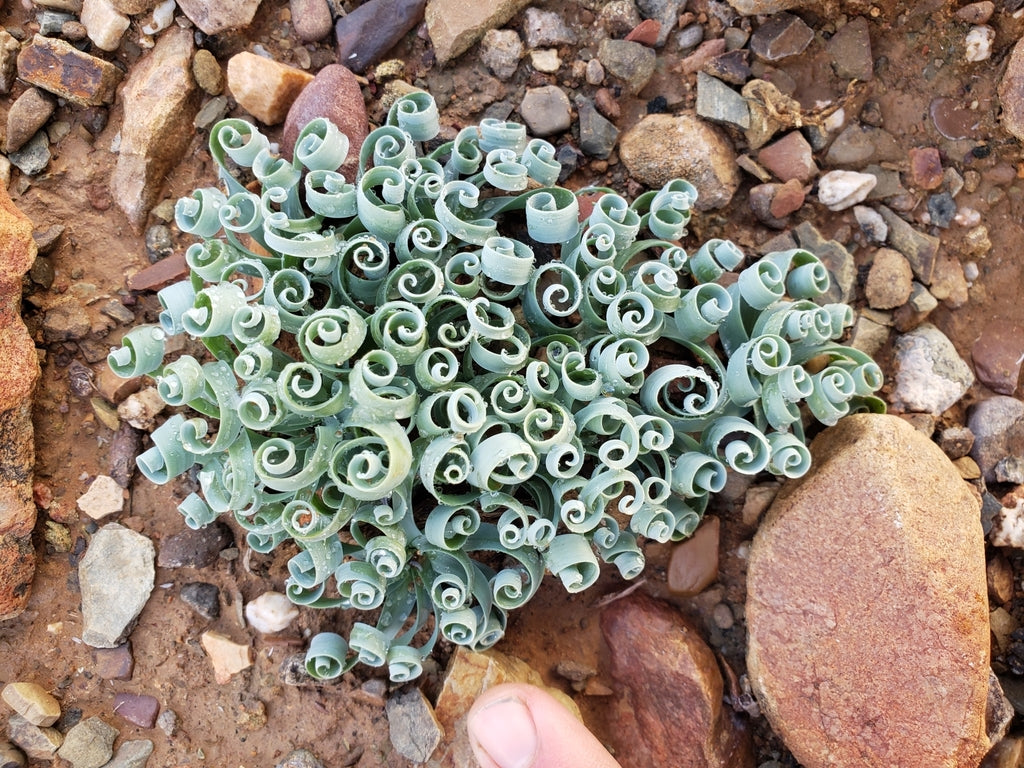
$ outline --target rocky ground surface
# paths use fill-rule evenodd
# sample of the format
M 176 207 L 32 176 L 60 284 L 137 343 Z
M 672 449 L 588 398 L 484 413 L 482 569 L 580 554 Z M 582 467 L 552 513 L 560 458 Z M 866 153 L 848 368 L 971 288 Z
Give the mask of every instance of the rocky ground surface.
M 0 12 L 0 177 L 31 229 L 39 253 L 22 284 L 24 318 L 42 367 L 34 398 L 36 528 L 2 530 L 5 553 L 35 549 L 37 574 L 24 613 L 0 624 L 0 682 L 8 742 L 0 741 L 0 766 L 56 761 L 73 766 L 341 766 L 467 765 L 462 719 L 473 691 L 497 679 L 530 679 L 558 690 L 625 765 L 791 766 L 872 753 L 888 764 L 970 766 L 1011 766 L 1022 764 L 1017 713 L 1024 713 L 1024 405 L 1018 388 L 1023 352 L 1024 207 L 1024 14 L 1021 1 L 871 3 L 866 0 L 595 0 L 553 1 L 341 0 L 7 0 Z M 565 186 L 605 185 L 632 197 L 677 175 L 692 180 L 701 196 L 686 247 L 717 237 L 733 240 L 752 256 L 798 245 L 821 257 L 834 279 L 832 296 L 856 307 L 850 342 L 882 363 L 891 417 L 852 417 L 815 446 L 816 469 L 798 484 L 733 478 L 694 537 L 678 546 L 647 545 L 648 569 L 636 590 L 607 573 L 593 590 L 570 597 L 552 583 L 512 619 L 498 655 L 481 656 L 441 647 L 418 685 L 391 687 L 380 671 L 359 668 L 331 685 L 314 685 L 298 664 L 310 635 L 348 620 L 280 603 L 285 558 L 251 553 L 231 525 L 188 531 L 175 508 L 186 487 L 155 488 L 133 474 L 131 464 L 155 418 L 144 382 L 116 380 L 105 368 L 105 354 L 133 324 L 155 320 L 157 288 L 183 275 L 187 238 L 173 224 L 173 201 L 215 180 L 208 130 L 221 116 L 255 117 L 285 148 L 306 117 L 326 113 L 357 143 L 396 97 L 415 87 L 435 95 L 447 135 L 484 117 L 519 120 L 557 146 Z M 11 268 L 20 225 L 12 212 L 4 225 L 0 319 L 11 325 Z M 10 388 L 0 388 L 4 435 L 18 422 Z

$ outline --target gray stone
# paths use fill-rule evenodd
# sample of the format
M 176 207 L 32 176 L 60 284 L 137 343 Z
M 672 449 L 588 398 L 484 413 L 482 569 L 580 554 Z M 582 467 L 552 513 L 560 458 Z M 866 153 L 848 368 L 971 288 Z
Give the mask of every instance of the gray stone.
M 998 483 L 1011 483 L 1017 485 L 1024 483 L 1024 457 L 1018 456 L 1007 456 L 999 461 L 994 468 L 994 480 Z
M 870 242 L 879 243 L 885 242 L 888 232 L 888 227 L 884 220 L 878 212 L 871 208 L 858 205 L 853 208 L 854 215 L 861 230 Z
M 513 76 L 524 53 L 524 46 L 518 34 L 512 29 L 495 30 L 491 29 L 485 33 L 480 44 L 480 59 L 496 77 L 502 80 L 507 80 Z
M 686 51 L 695 47 L 701 43 L 704 38 L 704 28 L 699 24 L 689 24 L 676 35 L 676 43 L 681 51 Z
M 607 158 L 611 152 L 617 140 L 619 133 L 618 129 L 609 121 L 598 113 L 592 102 L 586 99 L 580 99 L 577 103 L 579 122 L 580 148 L 587 155 L 601 159 Z
M 203 618 L 210 620 L 216 620 L 220 615 L 219 589 L 213 584 L 202 582 L 191 582 L 182 586 L 180 593 L 181 599 Z
M 838 302 L 847 303 L 852 299 L 856 281 L 856 267 L 853 257 L 842 244 L 834 240 L 826 240 L 810 222 L 803 222 L 791 232 L 799 247 L 810 251 L 822 261 L 829 273 L 830 279 L 830 286 L 823 298 L 829 302 Z
M 656 63 L 655 51 L 639 43 L 623 40 L 604 39 L 601 43 L 598 52 L 598 57 L 607 72 L 624 81 L 629 92 L 636 95 L 643 89 L 654 74 Z
M 187 528 L 166 538 L 161 542 L 158 565 L 167 568 L 179 568 L 183 567 L 200 568 L 210 565 L 216 561 L 221 551 L 232 544 L 233 540 L 230 529 L 220 521 L 216 521 L 197 530 Z
M 178 717 L 175 711 L 170 709 L 164 709 L 157 718 L 157 727 L 170 738 L 176 735 L 178 728 Z
M 574 44 L 576 40 L 576 35 L 565 23 L 558 13 L 531 7 L 526 9 L 524 16 L 523 30 L 526 45 L 530 48 L 547 47 Z
M 923 324 L 917 328 L 896 338 L 894 346 L 896 372 L 894 386 L 891 397 L 893 407 L 899 411 L 926 413 L 938 416 L 960 400 L 974 382 L 974 373 L 958 354 L 950 339 L 932 324 Z
M 194 127 L 201 130 L 207 130 L 226 116 L 229 110 L 229 105 L 227 97 L 223 95 L 218 95 L 206 101 L 197 113 L 193 121 Z
M 70 729 L 57 753 L 62 758 L 70 762 L 73 768 L 100 768 L 108 763 L 113 755 L 112 746 L 119 732 L 97 717 L 90 717 Z
M 27 176 L 35 176 L 42 172 L 47 166 L 51 158 L 48 136 L 45 131 L 39 131 L 17 151 L 8 153 L 8 160 Z
M 967 425 L 974 435 L 974 442 L 969 453 L 978 465 L 985 480 L 989 482 L 995 481 L 995 467 L 1008 456 L 1024 456 L 1024 403 L 1017 399 L 1009 396 L 998 395 L 981 401 L 973 405 L 969 411 Z
M 545 137 L 567 130 L 571 124 L 571 107 L 568 97 L 558 86 L 549 85 L 536 88 L 528 88 L 518 111 L 533 136 Z
M 144 768 L 153 750 L 153 743 L 149 740 L 132 740 L 123 742 L 118 748 L 112 760 L 102 768 Z
M 888 325 L 877 322 L 873 319 L 860 314 L 855 322 L 851 342 L 851 346 L 873 357 L 881 349 L 888 340 L 891 330 Z
M 91 325 L 88 314 L 80 302 L 70 295 L 47 309 L 43 319 L 43 327 L 44 339 L 49 342 L 71 341 L 81 339 L 89 333 Z
M 890 209 L 880 205 L 877 210 L 884 220 L 888 228 L 887 243 L 905 256 L 909 262 L 916 278 L 925 285 L 930 285 L 933 276 L 939 244 L 939 238 L 918 231 Z
M 305 749 L 298 749 L 291 752 L 280 762 L 274 768 L 325 768 L 323 763 L 311 752 Z
M 174 250 L 174 244 L 170 228 L 162 224 L 156 224 L 147 228 L 145 236 L 145 246 L 150 263 L 154 263 L 170 255 Z
M 598 23 L 611 35 L 615 37 L 623 37 L 642 21 L 638 12 L 637 7 L 631 0 L 612 0 L 601 7 L 598 13 Z
M 386 705 L 391 743 L 398 752 L 408 759 L 416 763 L 426 762 L 440 743 L 443 733 L 432 708 L 419 688 L 411 688 L 389 698 Z
M 262 0 L 178 0 L 178 7 L 201 31 L 208 35 L 215 35 L 226 30 L 247 27 L 252 21 Z
M 896 197 L 907 194 L 907 190 L 902 184 L 899 172 L 891 169 L 886 169 L 874 164 L 864 167 L 863 172 L 873 174 L 878 181 L 869 194 L 867 199 L 873 201 Z
M 750 127 L 750 115 L 746 100 L 737 92 L 721 81 L 702 72 L 697 72 L 697 88 L 696 111 L 698 116 L 717 122 L 736 126 L 744 130 Z
M 904 159 L 905 154 L 895 137 L 881 128 L 854 123 L 846 127 L 834 140 L 825 155 L 824 162 L 830 166 L 844 168 L 859 168 L 869 164 L 883 162 L 897 162 Z
M 930 196 L 927 201 L 927 208 L 932 224 L 941 228 L 947 228 L 953 220 L 957 212 L 957 206 L 949 192 L 943 192 Z
M 660 28 L 656 44 L 659 48 L 665 45 L 671 32 L 675 27 L 682 12 L 686 6 L 687 0 L 636 0 L 635 4 L 641 15 L 645 18 L 654 19 L 660 23 Z
M 44 10 L 36 13 L 36 21 L 39 26 L 39 34 L 49 37 L 57 36 L 61 33 L 63 24 L 76 18 L 71 14 L 58 11 L 48 10 Z
M 699 196 L 695 204 L 695 209 L 703 211 L 721 207 L 729 203 L 740 182 L 734 149 L 729 141 L 718 129 L 691 115 L 652 114 L 644 118 L 620 139 L 620 156 L 633 178 L 650 187 L 658 188 L 675 178 L 683 178 L 694 184 Z
M 872 79 L 874 66 L 867 18 L 859 16 L 852 19 L 838 30 L 829 40 L 826 47 L 832 61 L 833 68 L 838 77 L 867 81 Z
M 802 53 L 814 38 L 814 32 L 797 16 L 783 12 L 773 16 L 754 32 L 750 40 L 750 48 L 756 56 L 766 61 L 777 61 Z
M 155 571 L 154 566 L 155 548 L 148 538 L 117 524 L 107 524 L 94 535 L 88 549 L 79 566 L 79 579 L 81 588 L 83 621 L 82 640 L 88 645 L 99 648 L 114 648 L 127 635 L 145 604 L 154 586 Z

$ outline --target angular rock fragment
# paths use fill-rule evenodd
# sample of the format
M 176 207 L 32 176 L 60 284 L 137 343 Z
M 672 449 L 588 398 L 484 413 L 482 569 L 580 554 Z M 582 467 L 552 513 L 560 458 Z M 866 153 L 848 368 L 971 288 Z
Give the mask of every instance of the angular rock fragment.
M 95 106 L 113 103 L 116 88 L 123 76 L 122 71 L 112 64 L 97 57 L 81 52 L 63 40 L 36 35 L 31 42 L 21 50 L 17 60 L 18 76 L 27 82 L 49 92 L 83 106 Z
M 240 106 L 265 125 L 276 125 L 284 120 L 290 108 L 300 93 L 313 79 L 313 75 L 301 70 L 243 50 L 230 59 L 227 66 L 227 87 Z
M 517 13 L 529 4 L 529 0 L 497 0 L 493 2 L 466 2 L 462 0 L 432 0 L 426 6 L 425 17 L 428 32 L 439 64 L 443 65 L 466 51 L 489 29 L 501 27 Z

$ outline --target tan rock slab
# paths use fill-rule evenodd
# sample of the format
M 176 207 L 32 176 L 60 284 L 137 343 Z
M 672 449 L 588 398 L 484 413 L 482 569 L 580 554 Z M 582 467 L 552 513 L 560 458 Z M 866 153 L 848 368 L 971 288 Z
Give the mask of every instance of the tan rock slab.
M 77 499 L 77 504 L 79 509 L 94 520 L 100 520 L 110 515 L 121 512 L 124 506 L 124 491 L 111 476 L 99 475 L 94 480 L 87 491 Z
M 312 74 L 246 51 L 235 55 L 227 63 L 227 81 L 228 89 L 241 107 L 258 120 L 267 125 L 275 125 L 284 121 L 289 109 L 301 92 L 314 79 Z
M 252 666 L 252 657 L 250 645 L 237 643 L 224 635 L 213 631 L 208 631 L 201 635 L 200 642 L 210 659 L 214 672 L 215 681 L 222 685 L 228 683 L 233 675 Z
M 178 7 L 201 31 L 208 35 L 214 35 L 226 30 L 247 27 L 252 21 L 260 5 L 261 0 L 177 0 Z
M 466 2 L 462 0 L 429 0 L 425 10 L 425 17 L 428 33 L 433 44 L 438 63 L 443 65 L 466 51 L 490 29 L 501 27 L 517 13 L 529 4 L 529 0 L 496 0 L 485 2 Z
M 42 727 L 33 725 L 20 715 L 16 714 L 8 718 L 7 729 L 8 738 L 17 746 L 32 760 L 53 761 L 57 751 L 62 744 L 64 737 L 58 730 L 52 727 Z
M 123 76 L 122 71 L 109 62 L 78 50 L 63 40 L 36 35 L 30 43 L 22 49 L 18 57 L 18 76 L 23 80 L 44 90 L 83 106 L 96 106 L 113 103 L 116 89 Z
M 0 696 L 12 709 L 32 724 L 36 726 L 49 726 L 56 722 L 61 713 L 59 701 L 38 684 L 27 682 L 15 682 L 8 684 L 4 687 Z
M 990 641 L 983 536 L 978 499 L 938 446 L 899 417 L 873 414 L 848 415 L 812 443 L 813 468 L 806 476 L 783 486 L 754 539 L 749 560 L 746 613 L 749 632 L 748 671 L 764 714 L 804 768 L 897 765 L 948 768 L 977 765 L 990 746 L 986 731 Z

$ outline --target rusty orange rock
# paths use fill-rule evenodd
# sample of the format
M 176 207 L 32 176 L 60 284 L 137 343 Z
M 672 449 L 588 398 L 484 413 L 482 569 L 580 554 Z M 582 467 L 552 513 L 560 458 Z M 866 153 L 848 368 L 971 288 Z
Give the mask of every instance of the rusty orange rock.
M 0 185 L 0 620 L 11 619 L 23 610 L 28 599 L 34 568 L 34 555 L 31 539 L 36 513 L 32 495 L 32 476 L 34 453 L 31 413 L 31 395 L 40 373 L 34 345 L 20 316 L 22 278 L 34 261 L 36 253 L 31 221 L 15 207 L 4 188 Z
M 49 92 L 83 106 L 96 106 L 113 103 L 117 86 L 123 76 L 122 71 L 112 64 L 97 57 L 81 52 L 63 40 L 36 35 L 30 44 L 24 47 L 19 54 L 17 62 L 18 76 L 27 82 Z

